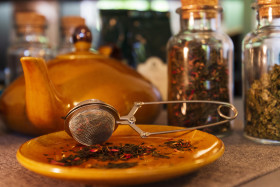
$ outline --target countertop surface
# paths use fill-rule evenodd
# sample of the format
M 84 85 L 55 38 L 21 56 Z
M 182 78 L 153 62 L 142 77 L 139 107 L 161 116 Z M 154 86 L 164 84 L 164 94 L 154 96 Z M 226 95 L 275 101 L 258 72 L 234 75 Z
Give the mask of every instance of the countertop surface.
M 221 139 L 225 145 L 225 151 L 224 155 L 214 162 L 192 173 L 168 180 L 150 184 L 140 185 L 149 187 L 156 186 L 179 186 L 177 187 L 186 186 L 241 186 L 245 187 L 258 186 L 279 186 L 280 182 L 280 145 L 265 145 L 256 143 L 247 139 L 243 135 L 243 118 L 242 99 L 235 99 L 234 103 L 239 111 L 239 115 L 234 122 L 232 134 Z M 24 136 L 19 134 L 6 132 L 2 124 L 0 128 L 0 187 L 10 186 L 11 187 L 26 186 L 30 187 L 37 186 L 43 187 L 52 186 L 66 187 L 95 186 L 55 179 L 39 175 L 26 169 L 19 164 L 16 159 L 16 153 L 21 144 L 34 137 Z M 164 111 L 155 124 L 166 124 L 166 114 Z

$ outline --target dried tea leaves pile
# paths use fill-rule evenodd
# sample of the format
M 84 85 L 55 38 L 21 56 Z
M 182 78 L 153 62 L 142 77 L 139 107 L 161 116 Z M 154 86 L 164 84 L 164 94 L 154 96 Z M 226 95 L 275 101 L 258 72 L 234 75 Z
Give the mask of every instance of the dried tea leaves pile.
M 280 140 L 280 66 L 276 64 L 268 74 L 263 74 L 260 80 L 255 80 L 251 86 L 247 93 L 246 106 L 246 120 L 245 133 L 250 136 L 259 138 L 264 139 L 276 140 Z
M 155 158 L 153 159 L 169 159 L 169 153 L 160 153 L 157 148 L 151 145 L 149 146 L 142 142 L 140 145 L 132 144 L 124 144 L 114 145 L 111 143 L 105 143 L 100 145 L 86 146 L 79 144 L 75 146 L 69 151 L 62 150 L 62 159 L 57 159 L 51 158 L 50 155 L 44 155 L 49 161 L 49 163 L 57 165 L 66 166 L 76 166 L 81 165 L 92 159 L 99 161 L 97 164 L 88 164 L 84 166 L 87 168 L 105 168 L 109 169 L 116 168 L 130 168 L 138 165 L 138 162 L 126 162 L 134 158 L 141 160 L 143 160 L 145 156 L 150 156 Z M 187 141 L 180 139 L 178 140 L 169 140 L 163 144 L 158 146 L 168 148 L 176 152 L 183 151 L 192 151 L 197 148 Z M 102 162 L 109 162 L 105 164 L 99 164 Z M 117 162 L 121 160 L 123 162 Z M 68 153 L 71 152 L 71 154 Z

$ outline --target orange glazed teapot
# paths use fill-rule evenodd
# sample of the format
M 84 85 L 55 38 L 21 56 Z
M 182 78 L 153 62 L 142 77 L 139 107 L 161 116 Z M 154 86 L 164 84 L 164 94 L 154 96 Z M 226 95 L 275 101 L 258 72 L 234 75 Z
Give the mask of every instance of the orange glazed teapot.
M 43 59 L 31 57 L 25 57 L 21 58 L 24 75 L 20 77 L 16 80 L 5 90 L 0 99 L 0 111 L 2 118 L 9 129 L 23 133 L 33 135 L 38 135 L 58 131 L 64 129 L 64 118 L 69 110 L 75 106 L 79 102 L 89 99 L 99 99 L 111 105 L 119 111 L 120 115 L 125 115 L 130 111 L 135 101 L 160 101 L 160 96 L 159 91 L 148 81 L 134 70 L 118 61 L 102 55 L 90 52 L 89 50 L 91 43 L 91 32 L 85 27 L 79 27 L 75 32 L 73 37 L 75 42 L 76 52 L 58 56 L 54 59 L 46 63 Z M 160 112 L 160 106 L 156 105 L 141 108 L 137 116 L 137 123 L 152 123 Z

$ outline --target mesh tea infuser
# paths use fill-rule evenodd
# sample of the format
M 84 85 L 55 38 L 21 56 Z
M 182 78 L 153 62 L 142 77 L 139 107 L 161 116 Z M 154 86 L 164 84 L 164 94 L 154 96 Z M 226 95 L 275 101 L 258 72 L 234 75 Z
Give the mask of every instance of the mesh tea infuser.
M 143 138 L 147 137 L 151 135 L 171 133 L 177 132 L 204 128 L 219 125 L 230 121 L 236 118 L 238 114 L 237 110 L 232 104 L 224 102 L 216 101 L 205 101 L 201 100 L 183 101 L 170 101 L 148 102 L 135 102 L 130 112 L 125 116 L 120 116 L 116 109 L 104 102 L 96 99 L 90 99 L 79 103 L 79 104 L 69 111 L 65 118 L 64 126 L 67 133 L 71 136 L 78 142 L 84 145 L 90 145 L 99 144 L 104 142 L 111 137 L 112 134 L 119 124 L 127 124 L 139 134 Z M 215 104 L 219 105 L 217 109 L 218 114 L 225 120 L 209 124 L 181 129 L 168 131 L 152 132 L 146 132 L 142 130 L 135 124 L 136 120 L 134 116 L 137 111 L 140 107 L 144 105 L 165 104 L 171 104 L 174 103 L 204 103 Z M 224 107 L 229 107 L 233 112 L 233 116 L 228 116 L 224 115 L 220 110 Z

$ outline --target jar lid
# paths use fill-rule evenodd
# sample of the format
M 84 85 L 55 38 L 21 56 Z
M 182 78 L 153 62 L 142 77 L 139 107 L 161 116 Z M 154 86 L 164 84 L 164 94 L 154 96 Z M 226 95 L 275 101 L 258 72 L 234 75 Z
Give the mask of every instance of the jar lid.
M 274 4 L 280 4 L 280 0 L 258 0 L 258 4 L 261 5 L 268 5 L 271 4 L 269 5 Z
M 217 0 L 181 0 L 182 6 L 183 9 L 185 6 L 194 5 L 208 5 L 212 6 L 219 5 L 219 1 Z
M 203 17 L 200 12 L 200 9 L 208 8 L 213 9 L 214 6 L 215 8 L 215 10 L 221 11 L 222 9 L 219 5 L 219 0 L 181 0 L 182 5 L 182 9 L 180 10 L 183 10 L 181 14 L 183 19 L 188 19 L 192 17 L 195 19 L 199 19 Z M 209 12 L 205 16 L 208 18 L 213 18 L 217 16 L 217 12 L 213 11 Z M 196 10 L 196 12 L 192 12 L 191 14 L 188 12 L 183 11 L 186 10 Z
M 258 6 L 259 12 L 259 16 L 262 17 L 271 17 L 271 16 L 275 17 L 279 17 L 280 15 L 280 0 L 257 0 L 257 5 L 260 5 Z
M 17 12 L 15 15 L 15 20 L 17 25 L 44 25 L 46 24 L 46 20 L 45 16 L 42 15 L 35 12 Z
M 81 17 L 77 16 L 64 16 L 66 17 L 62 17 L 61 22 L 62 20 L 62 27 L 75 27 L 85 25 L 85 19 Z

